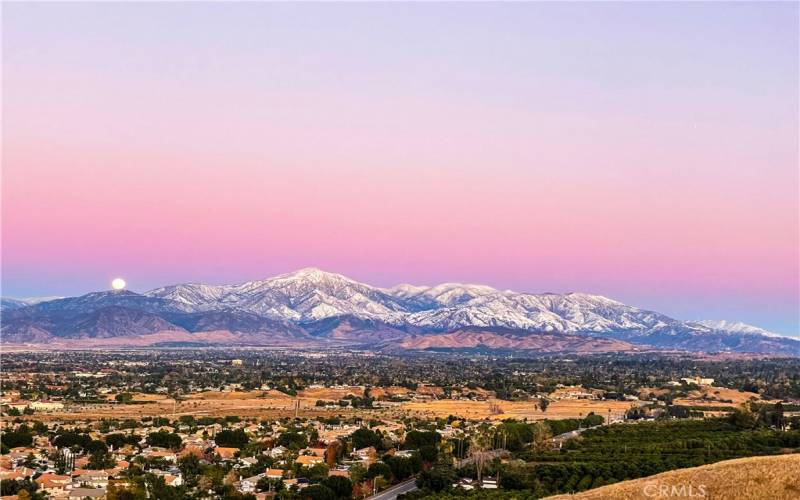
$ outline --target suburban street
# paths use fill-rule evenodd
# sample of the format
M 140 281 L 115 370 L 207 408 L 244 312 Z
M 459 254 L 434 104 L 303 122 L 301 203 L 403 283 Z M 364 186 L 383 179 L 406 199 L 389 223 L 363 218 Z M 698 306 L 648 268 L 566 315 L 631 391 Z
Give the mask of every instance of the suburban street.
M 393 500 L 400 494 L 408 493 L 417 489 L 415 482 L 417 478 L 414 478 L 398 484 L 371 497 L 368 498 L 371 500 Z

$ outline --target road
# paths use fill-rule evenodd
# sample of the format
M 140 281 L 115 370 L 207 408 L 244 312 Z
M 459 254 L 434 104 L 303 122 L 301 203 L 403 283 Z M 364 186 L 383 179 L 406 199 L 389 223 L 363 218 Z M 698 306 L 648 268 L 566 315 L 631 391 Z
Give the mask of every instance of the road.
M 400 494 L 408 493 L 417 489 L 415 482 L 416 478 L 414 478 L 401 483 L 400 483 L 377 494 L 368 498 L 368 500 L 393 500 Z
M 555 436 L 552 439 L 553 443 L 560 445 L 564 442 L 568 440 L 578 436 L 588 428 L 582 428 L 571 431 Z

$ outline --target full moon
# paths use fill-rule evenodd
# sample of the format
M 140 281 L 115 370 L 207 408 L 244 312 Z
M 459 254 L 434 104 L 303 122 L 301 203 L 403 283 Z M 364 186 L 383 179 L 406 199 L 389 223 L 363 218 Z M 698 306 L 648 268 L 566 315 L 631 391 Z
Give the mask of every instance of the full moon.
M 125 288 L 126 284 L 125 280 L 121 278 L 115 278 L 111 283 L 112 288 L 115 290 L 121 290 Z

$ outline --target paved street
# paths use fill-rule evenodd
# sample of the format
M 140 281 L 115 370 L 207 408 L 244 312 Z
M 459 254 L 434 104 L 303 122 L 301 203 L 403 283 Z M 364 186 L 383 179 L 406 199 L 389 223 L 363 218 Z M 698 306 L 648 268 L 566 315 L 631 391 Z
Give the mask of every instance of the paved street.
M 398 484 L 371 497 L 369 497 L 369 500 L 393 500 L 400 494 L 407 493 L 416 489 L 415 478 Z

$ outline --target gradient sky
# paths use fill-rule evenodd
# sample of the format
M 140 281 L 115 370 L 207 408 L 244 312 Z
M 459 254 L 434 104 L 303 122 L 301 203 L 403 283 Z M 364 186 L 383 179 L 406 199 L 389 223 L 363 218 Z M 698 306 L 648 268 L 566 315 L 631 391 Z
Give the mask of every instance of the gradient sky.
M 313 265 L 376 285 L 476 282 L 522 291 L 594 292 L 677 317 L 742 320 L 783 333 L 799 334 L 798 3 L 392 4 L 132 3 L 3 4 L 2 293 L 7 296 L 68 295 L 108 288 L 112 277 L 121 276 L 137 291 L 178 282 L 239 282 Z

